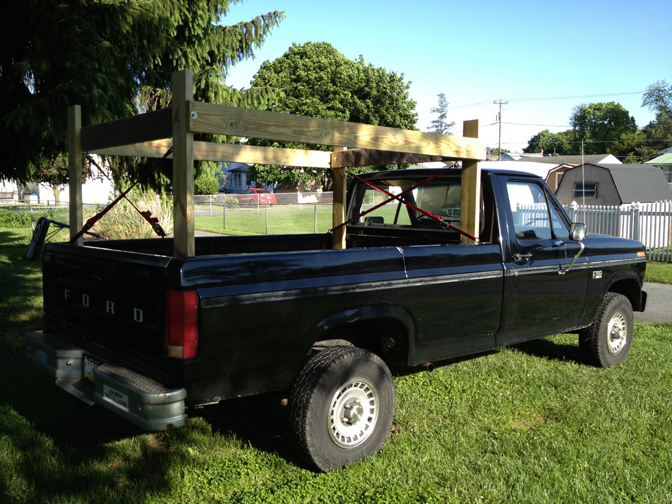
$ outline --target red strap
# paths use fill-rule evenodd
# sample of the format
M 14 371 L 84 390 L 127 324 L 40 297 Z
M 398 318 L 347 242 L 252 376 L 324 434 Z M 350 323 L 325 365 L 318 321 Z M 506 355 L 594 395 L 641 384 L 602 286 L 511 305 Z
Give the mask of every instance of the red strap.
M 396 195 L 390 193 L 357 175 L 353 174 L 354 178 L 364 183 L 370 187 L 390 197 L 381 203 L 365 211 L 354 216 L 350 219 L 333 228 L 331 232 L 357 220 L 363 216 L 395 200 L 425 216 L 429 217 L 435 220 L 442 226 L 446 226 L 456 231 L 460 234 L 469 238 L 475 242 L 478 242 L 477 238 L 446 221 L 444 221 L 441 217 L 424 210 L 405 200 L 403 196 L 423 185 L 434 180 L 448 171 L 442 170 L 436 174 L 407 189 Z
M 160 237 L 165 238 L 166 234 L 159 223 L 158 218 L 151 216 L 151 212 L 148 210 L 144 212 L 140 211 L 131 200 L 126 197 L 128 193 L 137 183 L 133 184 L 117 198 L 104 209 L 100 212 L 87 220 L 82 229 L 75 237 L 70 240 L 70 244 L 76 242 L 83 234 L 91 229 L 96 223 L 101 218 L 119 202 L 124 197 L 128 202 L 152 227 L 155 233 Z M 113 182 L 106 172 L 104 171 L 92 157 L 87 155 L 87 160 L 97 168 L 104 177 Z M 172 152 L 171 147 L 161 159 L 167 158 Z

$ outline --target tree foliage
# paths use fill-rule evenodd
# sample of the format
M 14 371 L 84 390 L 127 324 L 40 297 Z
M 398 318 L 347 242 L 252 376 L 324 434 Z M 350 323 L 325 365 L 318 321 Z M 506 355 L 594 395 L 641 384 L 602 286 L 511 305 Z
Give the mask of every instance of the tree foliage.
M 659 151 L 672 146 L 672 84 L 667 84 L 666 80 L 661 80 L 649 86 L 643 96 L 642 107 L 646 107 L 651 111 L 655 113 L 655 119 L 642 129 L 646 139 L 645 146 L 638 151 L 644 157 L 655 157 Z
M 218 24 L 237 0 L 91 0 L 74 2 L 58 0 L 5 0 L 0 26 L 0 147 L 3 153 L 0 178 L 27 181 L 37 177 L 37 167 L 44 166 L 64 152 L 67 127 L 67 106 L 74 104 L 82 105 L 82 121 L 84 126 L 131 115 L 170 104 L 169 90 L 172 72 L 183 69 L 193 69 L 195 78 L 195 98 L 204 101 L 236 104 L 265 96 L 262 92 L 244 93 L 226 86 L 225 79 L 229 68 L 245 58 L 249 58 L 283 17 L 281 12 L 272 12 L 233 26 L 222 26 Z
M 535 153 L 542 152 L 543 154 L 566 155 L 574 154 L 576 149 L 572 143 L 573 137 L 573 131 L 569 131 L 558 133 L 552 133 L 546 129 L 531 137 L 526 148 L 522 151 L 526 153 Z
M 350 60 L 340 53 L 330 44 L 323 42 L 300 45 L 294 44 L 284 55 L 273 61 L 265 61 L 251 83 L 253 87 L 268 87 L 276 89 L 282 93 L 277 102 L 267 108 L 274 111 L 313 117 L 416 130 L 417 115 L 415 111 L 415 102 L 408 97 L 409 82 L 405 82 L 403 75 L 367 64 L 361 55 L 357 60 Z M 305 182 L 318 179 L 324 184 L 329 185 L 328 175 L 321 171 L 263 165 L 256 165 L 252 174 L 256 180 L 268 182 L 279 181 L 288 183 Z M 255 144 L 295 148 L 331 150 L 333 147 L 255 140 Z
M 431 122 L 431 128 L 428 132 L 444 135 L 452 135 L 449 130 L 456 124 L 453 122 L 448 122 L 447 118 L 448 114 L 448 107 L 449 103 L 446 98 L 444 93 L 438 93 L 438 106 L 430 109 L 430 113 L 434 114 L 438 114 L 438 117 Z
M 587 105 L 583 104 L 574 108 L 570 120 L 575 136 L 575 142 L 584 142 L 584 153 L 589 154 L 599 154 L 610 153 L 609 149 L 612 143 L 619 141 L 624 134 L 633 134 L 637 132 L 637 126 L 635 120 L 623 106 L 614 102 L 600 102 Z

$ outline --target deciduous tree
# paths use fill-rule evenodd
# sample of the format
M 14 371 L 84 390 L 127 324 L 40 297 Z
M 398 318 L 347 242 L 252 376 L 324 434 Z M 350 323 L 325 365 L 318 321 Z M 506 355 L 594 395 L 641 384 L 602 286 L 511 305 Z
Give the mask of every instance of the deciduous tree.
M 612 143 L 621 140 L 621 135 L 637 133 L 637 126 L 635 120 L 623 106 L 615 102 L 583 104 L 574 108 L 570 120 L 577 142 L 584 141 L 584 153 L 589 154 L 607 154 Z
M 646 137 L 646 145 L 639 150 L 640 155 L 645 158 L 651 158 L 656 156 L 659 151 L 668 147 L 672 146 L 672 84 L 667 84 L 666 79 L 655 83 L 649 86 L 643 96 L 642 107 L 647 107 L 650 111 L 655 112 L 655 119 L 642 129 Z
M 408 90 L 411 82 L 405 82 L 403 75 L 365 63 L 362 56 L 353 61 L 341 54 L 330 44 L 323 42 L 300 45 L 294 44 L 284 55 L 273 61 L 266 61 L 252 80 L 253 87 L 269 87 L 279 90 L 282 94 L 277 103 L 267 108 L 274 111 L 321 118 L 408 129 L 414 129 L 417 118 L 414 101 L 409 98 Z M 328 173 L 323 171 L 263 165 L 256 165 L 253 170 L 255 180 L 268 182 L 279 181 L 291 183 L 319 180 L 325 186 L 330 185 Z M 270 145 L 287 147 L 331 150 L 333 147 L 287 143 L 271 142 L 261 140 L 253 142 L 259 145 Z
M 527 147 L 522 150 L 526 153 L 537 153 L 542 152 L 546 154 L 568 155 L 575 154 L 576 148 L 571 144 L 573 134 L 571 130 L 559 133 L 552 133 L 548 130 L 544 130 L 531 137 Z

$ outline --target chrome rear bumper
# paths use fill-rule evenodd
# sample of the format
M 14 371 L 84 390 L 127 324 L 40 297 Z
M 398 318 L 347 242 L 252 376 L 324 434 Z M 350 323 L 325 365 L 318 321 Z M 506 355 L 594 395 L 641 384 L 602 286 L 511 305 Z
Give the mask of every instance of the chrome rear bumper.
M 171 389 L 164 387 L 161 383 L 123 367 L 107 362 L 102 363 L 93 369 L 94 382 L 84 377 L 85 351 L 68 343 L 56 334 L 46 334 L 41 331 L 26 334 L 27 346 L 26 354 L 27 358 L 55 378 L 58 386 L 88 404 L 99 404 L 145 430 L 152 431 L 164 431 L 186 425 L 185 402 L 187 394 L 185 388 Z

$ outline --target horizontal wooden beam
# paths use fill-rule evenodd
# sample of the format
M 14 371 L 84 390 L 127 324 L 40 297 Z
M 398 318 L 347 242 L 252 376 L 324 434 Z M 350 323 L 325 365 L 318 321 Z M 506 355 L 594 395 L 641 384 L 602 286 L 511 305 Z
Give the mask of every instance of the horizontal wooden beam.
M 222 144 L 203 142 L 195 142 L 195 159 L 202 160 L 249 163 L 318 168 L 330 168 L 331 152 L 254 146 L 231 144 Z
M 172 109 L 168 107 L 156 111 L 82 128 L 81 135 L 81 144 L 83 152 L 97 152 L 101 149 L 140 143 L 156 140 L 172 138 Z
M 315 168 L 330 168 L 331 153 L 329 152 L 241 145 L 237 144 L 222 144 L 194 141 L 194 159 L 202 161 L 253 163 Z M 162 158 L 172 146 L 172 140 L 158 140 L 156 141 L 117 147 L 99 149 L 89 152 L 101 155 L 111 155 L 120 156 Z M 167 157 L 172 159 L 172 154 Z
M 193 101 L 189 103 L 189 130 L 193 133 L 205 133 L 298 142 L 303 143 L 346 147 L 421 154 L 463 159 L 484 160 L 486 152 L 485 144 L 476 139 L 428 133 L 376 126 L 270 112 Z
M 456 158 L 399 152 L 361 149 L 353 149 L 339 152 L 334 158 L 332 162 L 332 167 L 349 167 L 372 166 L 403 164 L 413 164 L 429 162 L 449 162 L 455 160 Z

